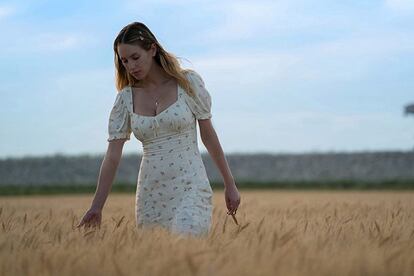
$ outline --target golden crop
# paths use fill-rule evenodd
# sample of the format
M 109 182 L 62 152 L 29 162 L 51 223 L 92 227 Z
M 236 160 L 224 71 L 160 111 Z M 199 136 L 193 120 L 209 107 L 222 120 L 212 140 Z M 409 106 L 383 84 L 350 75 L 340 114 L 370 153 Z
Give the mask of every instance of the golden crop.
M 241 190 L 241 204 L 236 215 L 238 226 L 226 212 L 223 193 L 215 190 L 212 231 L 205 239 L 179 237 L 160 229 L 137 230 L 135 226 L 134 209 L 134 194 L 110 194 L 104 208 L 101 229 L 75 229 L 76 225 L 90 204 L 93 195 L 73 195 L 0 197 L 0 275 L 150 275 L 215 275 L 336 275 L 414 275 L 414 191 L 393 192 L 389 191 L 352 191 L 251 191 Z

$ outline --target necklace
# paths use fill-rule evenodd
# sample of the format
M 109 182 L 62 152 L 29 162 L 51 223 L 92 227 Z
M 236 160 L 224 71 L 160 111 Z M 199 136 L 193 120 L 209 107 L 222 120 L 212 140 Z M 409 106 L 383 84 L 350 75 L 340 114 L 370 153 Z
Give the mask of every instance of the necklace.
M 160 97 L 161 99 L 162 93 L 156 98 L 155 98 L 151 95 L 150 94 L 151 98 L 155 99 L 155 105 L 157 109 L 159 102 Z
M 150 97 L 154 100 L 155 100 L 155 111 L 156 111 L 159 104 L 159 99 L 160 101 L 161 96 L 163 96 L 163 93 L 162 93 L 157 97 L 153 97 L 151 94 L 153 93 L 148 93 Z M 168 80 L 161 82 L 164 84 L 170 81 L 170 79 L 166 79 Z
M 156 109 L 157 109 L 159 102 L 159 98 L 160 100 L 161 96 L 163 96 L 163 93 L 162 93 L 156 98 L 155 98 L 150 94 L 152 93 L 149 93 L 151 97 L 151 98 L 155 99 L 155 103 Z M 163 85 L 164 84 L 170 81 L 170 79 L 166 79 L 168 80 L 163 81 Z

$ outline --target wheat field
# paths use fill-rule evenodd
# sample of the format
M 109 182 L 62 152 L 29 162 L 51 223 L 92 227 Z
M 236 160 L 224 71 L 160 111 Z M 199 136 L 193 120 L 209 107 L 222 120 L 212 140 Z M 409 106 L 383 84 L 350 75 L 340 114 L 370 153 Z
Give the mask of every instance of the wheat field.
M 414 191 L 292 191 L 270 190 L 255 191 L 241 190 L 241 204 L 237 212 L 238 226 L 226 212 L 223 191 L 214 191 L 213 227 L 207 238 L 182 237 L 171 234 L 160 228 L 139 230 L 135 228 L 134 207 L 134 194 L 110 194 L 104 208 L 101 229 L 75 229 L 81 217 L 89 206 L 93 195 L 24 196 L 0 198 L 0 275 L 164 275 L 380 275 L 414 275 Z

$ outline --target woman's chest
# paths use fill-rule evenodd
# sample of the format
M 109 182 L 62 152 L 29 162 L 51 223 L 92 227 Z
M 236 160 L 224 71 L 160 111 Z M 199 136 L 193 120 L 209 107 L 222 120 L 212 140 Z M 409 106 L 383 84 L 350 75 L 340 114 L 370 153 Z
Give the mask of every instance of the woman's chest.
M 179 133 L 187 130 L 191 128 L 195 129 L 195 119 L 193 114 L 187 104 L 182 95 L 178 95 L 178 99 L 174 103 L 158 114 L 154 116 L 148 116 L 140 115 L 130 111 L 131 125 L 131 129 L 137 139 L 142 141 L 164 135 Z

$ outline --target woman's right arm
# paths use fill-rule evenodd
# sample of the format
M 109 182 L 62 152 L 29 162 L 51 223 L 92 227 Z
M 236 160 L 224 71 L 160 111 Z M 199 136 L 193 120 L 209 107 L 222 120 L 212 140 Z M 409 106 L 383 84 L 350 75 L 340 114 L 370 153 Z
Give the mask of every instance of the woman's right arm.
M 111 189 L 112 185 L 122 154 L 123 147 L 126 139 L 116 139 L 109 142 L 107 150 L 102 163 L 100 169 L 97 186 L 93 200 L 90 208 L 85 214 L 81 220 L 77 227 L 81 227 L 83 224 L 87 227 L 99 225 L 100 227 L 101 219 L 102 215 L 101 214 L 106 200 Z
M 111 189 L 122 154 L 123 147 L 126 139 L 117 139 L 109 142 L 106 154 L 101 165 L 98 179 L 97 188 L 95 192 L 94 198 L 92 202 L 91 208 L 95 209 L 102 210 L 108 195 Z

